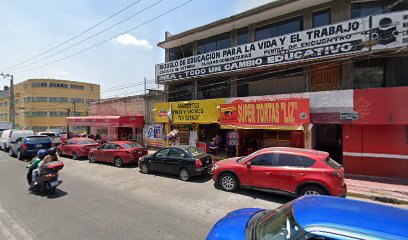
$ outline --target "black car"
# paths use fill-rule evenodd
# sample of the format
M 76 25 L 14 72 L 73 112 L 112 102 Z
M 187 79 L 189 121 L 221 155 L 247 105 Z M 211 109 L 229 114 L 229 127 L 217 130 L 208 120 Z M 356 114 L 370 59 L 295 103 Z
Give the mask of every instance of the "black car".
M 187 146 L 180 146 L 176 147 L 170 147 L 162 149 L 151 155 L 146 156 L 141 158 L 138 164 L 141 172 L 145 174 L 149 173 L 150 171 L 177 174 L 181 180 L 185 181 L 189 180 L 193 176 L 204 175 L 211 169 L 212 165 L 212 157 L 208 154 L 201 150 L 200 148 Z

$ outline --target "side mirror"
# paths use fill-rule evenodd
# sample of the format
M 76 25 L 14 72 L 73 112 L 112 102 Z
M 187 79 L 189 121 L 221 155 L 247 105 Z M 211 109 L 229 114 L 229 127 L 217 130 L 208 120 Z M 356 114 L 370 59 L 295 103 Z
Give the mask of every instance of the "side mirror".
M 159 153 L 154 156 L 156 157 L 160 157 L 164 156 L 160 153 Z
M 251 162 L 249 161 L 244 164 L 248 167 L 246 168 L 251 168 Z

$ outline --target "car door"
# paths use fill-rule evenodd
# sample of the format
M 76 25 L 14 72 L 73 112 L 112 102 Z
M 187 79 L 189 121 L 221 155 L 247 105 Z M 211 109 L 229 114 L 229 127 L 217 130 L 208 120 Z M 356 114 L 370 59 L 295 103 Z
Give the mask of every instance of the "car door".
M 16 139 L 15 142 L 11 142 L 10 145 L 10 151 L 14 154 L 15 154 L 19 151 L 18 150 L 21 146 L 22 137 L 20 137 Z
M 276 163 L 275 162 L 276 167 L 280 171 L 276 171 L 272 174 L 274 175 L 276 187 L 282 190 L 291 192 L 295 192 L 297 186 L 299 181 L 303 176 L 307 174 L 309 168 L 305 168 L 300 157 L 294 154 L 279 153 Z
M 65 145 L 64 146 L 63 150 L 64 150 L 63 154 L 66 155 L 72 156 L 72 153 L 74 149 L 76 144 L 77 144 L 77 141 L 73 140 L 67 140 Z
M 166 148 L 156 152 L 153 156 L 153 158 L 149 159 L 149 168 L 153 171 L 165 171 L 165 160 L 166 160 L 171 149 L 172 148 Z
M 105 149 L 104 150 L 104 158 L 106 162 L 108 162 L 113 163 L 117 152 L 120 147 L 119 145 L 115 143 L 111 143 L 110 145 L 109 143 L 109 148 Z
M 110 143 L 106 143 L 100 146 L 100 147 L 93 151 L 93 153 L 95 157 L 96 161 L 101 161 L 101 162 L 105 161 L 105 150 L 109 148 Z
M 190 156 L 182 149 L 176 148 L 171 148 L 170 152 L 169 153 L 168 158 L 165 159 L 165 171 L 169 173 L 179 174 L 178 173 L 179 169 L 189 160 L 186 157 Z
M 276 167 L 274 166 L 274 162 L 277 157 L 277 153 L 263 153 L 253 157 L 250 161 L 249 159 L 250 165 L 247 164 L 246 173 L 245 175 L 248 176 L 246 182 L 251 186 L 260 188 L 273 189 L 277 186 L 274 184 L 275 180 L 273 176 L 273 172 L 276 171 Z

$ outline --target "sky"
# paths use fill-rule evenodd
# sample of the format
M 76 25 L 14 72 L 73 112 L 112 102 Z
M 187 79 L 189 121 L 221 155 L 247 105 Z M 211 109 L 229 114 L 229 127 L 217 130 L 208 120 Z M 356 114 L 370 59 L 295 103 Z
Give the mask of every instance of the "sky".
M 0 72 L 13 74 L 16 83 L 33 78 L 53 78 L 87 82 L 101 84 L 102 98 L 141 94 L 143 90 L 143 85 L 138 85 L 126 88 L 114 89 L 131 84 L 142 82 L 144 78 L 148 79 L 148 88 L 157 88 L 153 81 L 155 64 L 164 62 L 164 50 L 157 47 L 157 43 L 164 40 L 165 30 L 175 34 L 221 19 L 274 0 L 194 0 L 178 9 L 147 23 L 146 22 L 188 1 L 184 0 L 63 0 L 57 1 L 53 0 L 0 0 Z M 70 41 L 52 50 L 56 46 L 83 32 L 94 25 L 135 2 L 137 3 L 98 26 Z M 8 81 L 0 79 L 1 89 Z M 109 27 L 129 17 L 129 19 L 113 27 Z M 95 47 L 89 48 L 102 42 L 106 42 Z M 38 55 L 49 50 L 50 51 L 38 57 Z

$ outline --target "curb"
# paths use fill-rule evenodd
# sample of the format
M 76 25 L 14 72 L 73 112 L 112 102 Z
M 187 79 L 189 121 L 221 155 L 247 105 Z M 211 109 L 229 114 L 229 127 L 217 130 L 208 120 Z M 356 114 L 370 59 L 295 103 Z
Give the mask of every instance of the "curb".
M 368 199 L 376 201 L 385 203 L 400 204 L 408 204 L 408 200 L 404 200 L 395 198 L 382 196 L 376 195 L 371 195 L 359 193 L 353 192 L 349 192 L 348 191 L 347 196 L 351 196 L 356 197 Z

